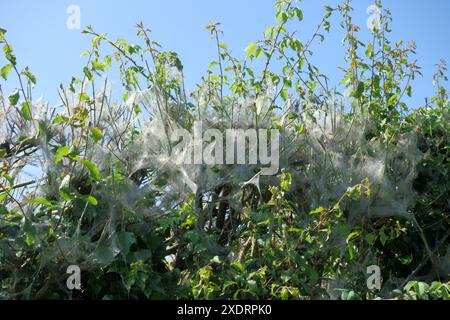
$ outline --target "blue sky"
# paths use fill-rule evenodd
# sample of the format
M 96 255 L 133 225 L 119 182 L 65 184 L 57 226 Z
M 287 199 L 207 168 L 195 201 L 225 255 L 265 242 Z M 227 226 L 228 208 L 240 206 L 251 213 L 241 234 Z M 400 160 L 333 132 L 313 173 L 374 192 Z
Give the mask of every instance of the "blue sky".
M 65 11 L 70 4 L 79 5 L 81 12 L 81 29 L 91 24 L 98 33 L 107 32 L 111 38 L 126 38 L 132 43 L 136 41 L 134 25 L 140 20 L 153 31 L 153 38 L 163 45 L 164 49 L 178 52 L 184 65 L 188 90 L 193 88 L 215 57 L 216 51 L 208 33 L 202 28 L 211 21 L 221 21 L 224 34 L 224 41 L 237 56 L 244 57 L 244 50 L 250 42 L 260 39 L 267 26 L 274 24 L 274 0 L 132 0 L 124 1 L 110 0 L 30 1 L 20 0 L 10 1 L 0 0 L 0 27 L 8 30 L 8 40 L 12 44 L 21 67 L 28 65 L 38 80 L 33 97 L 42 96 L 53 104 L 57 102 L 56 90 L 60 83 L 68 84 L 72 76 L 81 76 L 85 58 L 80 58 L 80 53 L 90 47 L 90 38 L 66 27 L 68 15 Z M 432 79 L 436 64 L 442 57 L 450 63 L 450 1 L 446 0 L 384 0 L 384 6 L 390 9 L 394 18 L 392 40 L 416 40 L 419 65 L 423 67 L 424 78 L 418 78 L 414 84 L 414 97 L 409 102 L 413 108 L 423 104 L 424 98 L 433 94 Z M 344 65 L 344 49 L 341 44 L 343 33 L 336 20 L 332 19 L 332 28 L 324 44 L 315 46 L 313 62 L 336 84 L 342 74 L 336 67 Z M 306 41 L 322 17 L 325 4 L 335 6 L 342 2 L 334 0 L 303 0 L 301 4 L 305 18 L 303 23 L 294 26 L 300 38 Z M 354 0 L 354 21 L 362 27 L 362 37 L 367 40 L 369 34 L 365 26 L 368 16 L 366 10 L 375 0 Z M 111 80 L 118 81 L 118 75 L 111 75 Z

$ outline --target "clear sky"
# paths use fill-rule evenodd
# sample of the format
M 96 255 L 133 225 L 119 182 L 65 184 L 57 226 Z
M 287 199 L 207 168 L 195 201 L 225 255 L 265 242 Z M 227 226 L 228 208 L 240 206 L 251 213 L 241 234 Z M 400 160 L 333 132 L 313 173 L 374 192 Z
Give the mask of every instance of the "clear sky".
M 52 103 L 56 103 L 56 90 L 60 83 L 68 84 L 72 76 L 81 76 L 86 57 L 81 58 L 80 53 L 90 47 L 90 38 L 79 33 L 86 26 L 91 24 L 98 33 L 107 32 L 111 38 L 127 38 L 131 44 L 137 41 L 134 25 L 140 20 L 153 31 L 153 38 L 163 45 L 164 49 L 178 52 L 182 60 L 187 80 L 187 88 L 191 90 L 204 73 L 210 61 L 215 60 L 216 51 L 208 33 L 202 28 L 211 21 L 221 21 L 224 32 L 224 41 L 237 56 L 244 57 L 244 50 L 250 42 L 260 39 L 267 26 L 274 24 L 274 0 L 130 0 L 126 1 L 110 0 L 46 0 L 40 1 L 10 0 L 0 0 L 0 27 L 8 30 L 7 37 L 14 48 L 20 67 L 28 65 L 38 80 L 33 97 L 42 96 Z M 414 98 L 409 102 L 413 108 L 423 104 L 424 97 L 433 94 L 432 79 L 435 64 L 442 58 L 450 62 L 450 0 L 384 0 L 384 6 L 390 9 L 393 15 L 393 40 L 416 41 L 419 64 L 423 67 L 424 77 L 416 80 L 414 84 Z M 314 63 L 337 84 L 342 74 L 336 67 L 344 64 L 344 49 L 341 43 L 343 32 L 336 19 L 332 19 L 332 28 L 324 43 L 314 47 Z M 304 40 L 309 38 L 324 12 L 324 5 L 336 6 L 342 1 L 330 0 L 303 0 L 301 4 L 306 19 L 296 27 L 299 37 Z M 362 27 L 362 34 L 367 40 L 369 34 L 365 24 L 368 17 L 366 10 L 375 0 L 354 0 L 354 21 Z M 79 6 L 81 15 L 81 30 L 67 29 L 66 22 L 68 18 L 67 7 L 72 4 Z M 112 75 L 112 80 L 118 81 L 118 75 Z

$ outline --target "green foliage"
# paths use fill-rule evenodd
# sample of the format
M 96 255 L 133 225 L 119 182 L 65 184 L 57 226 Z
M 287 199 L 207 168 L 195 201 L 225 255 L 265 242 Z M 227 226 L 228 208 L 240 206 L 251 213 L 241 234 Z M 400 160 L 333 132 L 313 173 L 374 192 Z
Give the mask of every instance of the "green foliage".
M 92 38 L 91 48 L 81 54 L 87 61 L 80 73 L 58 91 L 64 110 L 48 111 L 30 97 L 36 78 L 28 68 L 20 69 L 4 29 L 0 29 L 0 42 L 3 46 L 2 80 L 13 81 L 11 74 L 16 74 L 18 88 L 8 95 L 0 91 L 0 105 L 7 109 L 0 112 L 0 298 L 51 299 L 145 299 L 183 298 L 206 299 L 449 299 L 449 231 L 450 105 L 445 62 L 441 62 L 433 79 L 438 92 L 422 107 L 407 106 L 403 98 L 413 95 L 412 82 L 421 71 L 412 58 L 416 45 L 392 44 L 389 39 L 391 17 L 385 9 L 380 27 L 371 31 L 372 40 L 366 44 L 358 40 L 359 27 L 353 24 L 350 0 L 334 8 L 326 6 L 323 18 L 307 42 L 296 38 L 290 27 L 303 21 L 303 12 L 297 1 L 277 0 L 275 25 L 267 27 L 261 40 L 248 44 L 244 60 L 235 58 L 221 39 L 220 23 L 210 23 L 206 28 L 214 42 L 217 56 L 194 91 L 188 94 L 184 86 L 183 66 L 176 52 L 164 51 L 141 22 L 136 25 L 140 45 L 121 39 L 112 40 L 88 27 L 82 32 Z M 201 167 L 198 171 L 171 163 L 176 156 L 171 129 L 191 129 L 195 120 L 213 123 L 219 129 L 256 127 L 280 129 L 283 141 L 279 174 L 268 178 L 258 176 L 260 167 L 250 166 L 236 172 L 229 166 Z M 341 85 L 331 91 L 326 77 L 310 60 L 312 43 L 325 41 L 324 34 L 332 28 L 331 15 L 340 15 L 347 52 Z M 107 94 L 108 82 L 102 78 L 109 71 L 119 71 L 124 101 L 113 101 Z M 82 270 L 82 291 L 71 291 L 65 288 L 66 267 L 76 263 Z M 380 265 L 384 284 L 381 290 L 367 288 L 366 266 Z M 340 90 L 349 92 L 351 110 L 338 110 Z M 22 179 L 29 165 L 42 173 L 42 178 L 31 181 Z M 102 50 L 106 44 L 113 51 Z
M 432 282 L 430 285 L 426 283 L 417 281 L 410 281 L 404 288 L 404 299 L 409 300 L 416 300 L 420 299 L 421 300 L 450 300 L 450 285 L 445 283 L 436 282 Z

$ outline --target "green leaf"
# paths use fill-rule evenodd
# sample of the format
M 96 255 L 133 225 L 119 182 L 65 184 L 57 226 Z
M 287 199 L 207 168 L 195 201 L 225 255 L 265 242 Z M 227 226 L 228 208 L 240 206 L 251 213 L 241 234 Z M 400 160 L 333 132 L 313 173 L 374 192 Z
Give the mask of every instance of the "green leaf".
M 10 64 L 8 64 L 3 67 L 2 68 L 0 72 L 1 77 L 5 80 L 7 80 L 8 75 L 11 69 L 12 69 L 12 65 Z
M 289 17 L 287 13 L 283 11 L 279 11 L 277 15 L 276 14 L 276 19 L 277 21 L 281 20 L 283 23 L 283 24 L 287 22 Z
M 120 232 L 117 234 L 117 238 L 119 243 L 119 247 L 122 254 L 126 256 L 129 252 L 131 247 L 136 241 L 135 235 L 133 233 L 127 232 Z
M 384 231 L 384 229 L 383 227 L 380 231 L 380 240 L 383 246 L 385 246 L 386 243 L 388 239 L 388 237 Z
M 20 95 L 18 90 L 17 89 L 14 93 L 9 96 L 9 101 L 11 105 L 15 106 L 17 103 L 19 99 Z
M 34 241 L 34 237 L 33 234 L 29 233 L 27 233 L 26 236 L 25 243 L 29 246 L 33 245 Z
M 283 100 L 286 101 L 287 99 L 287 91 L 286 89 L 282 89 L 280 92 L 280 94 Z
M 294 10 L 295 12 L 295 14 L 300 22 L 301 21 L 303 20 L 303 13 L 301 9 L 299 8 L 295 8 Z
M 341 295 L 341 300 L 357 300 L 358 298 L 357 294 L 352 290 L 349 291 L 345 290 L 347 291 L 343 291 Z
M 85 102 L 89 101 L 89 95 L 87 93 L 83 92 L 81 93 L 80 94 L 79 92 L 78 97 L 81 102 Z
M 98 202 L 96 198 L 92 196 L 88 196 L 87 199 L 88 202 L 93 205 L 96 206 L 98 205 Z
M 375 243 L 376 237 L 373 233 L 370 233 L 365 236 L 365 240 L 370 244 L 373 245 L 374 241 Z
M 264 35 L 266 37 L 270 34 L 272 38 L 273 32 L 274 27 L 272 26 L 270 26 L 265 30 Z
M 29 103 L 26 101 L 25 100 L 22 104 L 21 113 L 23 117 L 25 120 L 30 121 L 32 120 L 31 109 Z
M 62 181 L 60 185 L 60 189 L 67 189 L 67 191 L 70 187 L 70 183 L 71 177 L 69 174 L 65 176 Z
M 31 72 L 26 69 L 26 70 L 21 73 L 26 76 L 33 84 L 36 84 L 36 78 Z
M 88 68 L 89 67 L 84 67 L 83 70 L 83 72 L 90 82 L 91 80 L 92 82 L 93 76 L 92 78 L 92 74 Z
M 421 299 L 426 298 L 427 298 L 427 294 L 429 289 L 429 285 L 427 283 L 423 282 L 418 282 L 417 285 L 417 292 Z
M 0 28 L 0 43 L 4 42 L 4 36 L 7 31 L 7 30 Z
M 262 48 L 258 46 L 255 51 L 255 57 L 258 58 L 262 55 L 263 51 L 263 50 Z
M 78 148 L 74 145 L 73 144 L 70 148 L 68 156 L 70 159 L 78 161 L 79 157 L 79 153 Z
M 220 64 L 216 61 L 213 61 L 209 64 L 208 69 L 211 69 Z
M 99 169 L 91 162 L 88 160 L 84 159 L 80 161 L 90 172 L 90 175 L 92 179 L 96 180 L 100 180 L 101 178 Z
M 104 71 L 106 69 L 106 65 L 102 62 L 93 60 L 91 63 L 92 63 L 93 70 L 95 70 Z
M 62 146 L 58 148 L 55 154 L 55 160 L 54 158 L 55 164 L 56 164 L 60 163 L 63 157 L 67 156 L 69 154 L 70 148 L 70 147 L 66 145 L 67 146 Z
M 120 251 L 117 247 L 106 243 L 101 243 L 97 248 L 95 252 L 94 259 L 95 262 L 98 263 L 104 267 L 108 266 L 109 265 L 113 262 L 115 257 L 120 253 Z
M 91 138 L 95 141 L 93 142 L 97 142 L 103 138 L 103 134 L 101 130 L 99 128 L 95 127 L 93 128 L 89 128 L 89 129 L 91 133 Z
M 70 183 L 71 177 L 69 174 L 65 176 L 62 181 L 59 188 L 59 193 L 60 197 L 66 201 L 69 201 L 73 199 L 72 195 L 70 193 Z
M 410 84 L 406 89 L 406 90 L 408 97 L 412 97 L 412 88 Z
M 388 106 L 392 106 L 396 104 L 398 96 L 397 92 L 396 94 L 391 95 L 388 100 Z
M 2 192 L 4 193 L 0 193 L 0 201 L 3 201 L 7 196 L 8 198 L 8 192 Z
M 60 189 L 59 192 L 60 197 L 64 200 L 66 201 L 70 201 L 74 199 L 73 198 L 69 191 L 64 189 Z
M 309 214 L 320 214 L 324 212 L 326 210 L 322 207 L 319 207 L 309 212 Z
M 305 238 L 306 239 L 304 239 L 307 243 L 312 244 L 313 240 L 311 236 L 311 235 L 308 234 Z
M 98 202 L 96 198 L 92 196 L 90 196 L 82 195 L 81 198 L 85 200 L 91 204 L 91 205 L 96 206 L 98 205 Z
M 239 271 L 244 272 L 245 270 L 245 269 L 241 262 L 237 261 L 236 261 L 231 264 L 239 269 Z
M 6 44 L 5 45 L 3 48 L 4 53 L 7 60 L 14 66 L 16 65 L 16 57 L 12 54 L 13 50 L 11 46 Z
M 71 81 L 69 85 L 69 90 L 73 93 L 75 93 L 75 86 L 82 81 L 78 78 L 72 77 Z
M 248 57 L 252 58 L 253 57 L 253 53 L 256 48 L 257 47 L 255 43 L 251 42 L 253 43 L 250 43 L 248 47 L 244 50 L 246 51 Z
M 44 137 L 47 131 L 47 128 L 46 123 L 42 120 L 41 119 L 38 123 L 38 136 L 42 137 L 43 135 Z
M 364 91 L 365 85 L 364 87 L 364 82 L 360 81 L 358 84 L 358 85 L 355 92 L 353 93 L 353 97 L 357 99 L 359 99 L 362 95 Z
M 8 213 L 8 210 L 6 206 L 1 204 L 0 205 L 0 215 L 4 215 Z
M 349 243 L 351 239 L 356 237 L 359 236 L 359 232 L 355 231 L 356 232 L 352 232 L 347 236 L 346 241 L 347 245 Z

